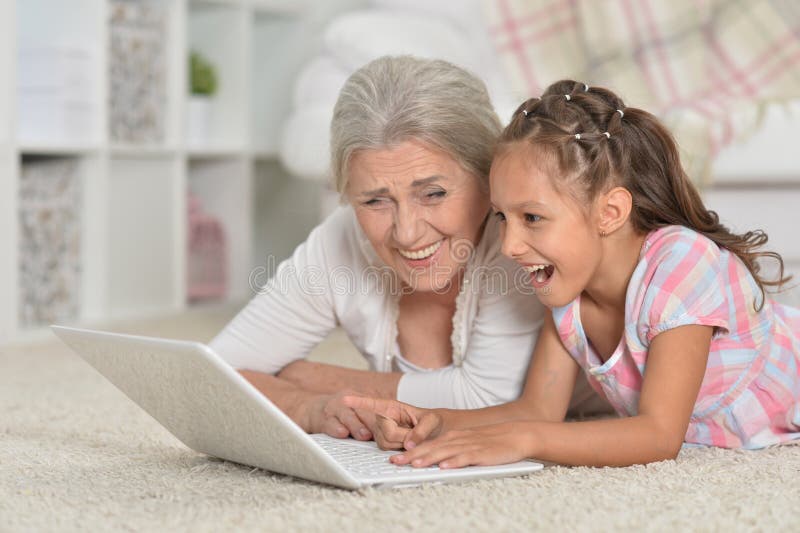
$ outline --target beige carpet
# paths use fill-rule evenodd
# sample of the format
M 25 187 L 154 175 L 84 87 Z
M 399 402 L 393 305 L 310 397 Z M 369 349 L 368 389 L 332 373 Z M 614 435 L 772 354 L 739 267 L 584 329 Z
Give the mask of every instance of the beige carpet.
M 214 531 L 247 530 L 276 531 L 442 531 L 459 530 L 502 531 L 723 530 L 800 531 L 800 445 L 755 452 L 697 449 L 684 451 L 679 459 L 643 467 L 604 469 L 551 467 L 529 477 L 387 491 L 349 492 L 283 477 L 203 456 L 186 448 L 56 340 L 47 344 L 7 349 L 0 352 L 0 531 Z M 117 326 L 116 330 L 201 340 L 208 340 L 232 313 L 229 309 L 204 309 L 165 320 Z M 338 332 L 315 352 L 317 360 L 357 361 L 345 338 Z

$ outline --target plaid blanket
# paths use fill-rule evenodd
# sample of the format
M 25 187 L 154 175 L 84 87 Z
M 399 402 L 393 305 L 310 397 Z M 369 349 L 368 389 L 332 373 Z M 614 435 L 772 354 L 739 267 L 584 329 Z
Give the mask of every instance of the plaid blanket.
M 724 145 L 745 137 L 757 127 L 764 104 L 800 98 L 800 2 L 796 0 L 484 0 L 493 42 L 519 100 L 540 94 L 549 83 L 566 77 L 611 88 L 625 99 L 626 104 L 651 111 L 663 118 L 679 142 L 687 171 L 700 184 L 709 182 L 711 160 Z

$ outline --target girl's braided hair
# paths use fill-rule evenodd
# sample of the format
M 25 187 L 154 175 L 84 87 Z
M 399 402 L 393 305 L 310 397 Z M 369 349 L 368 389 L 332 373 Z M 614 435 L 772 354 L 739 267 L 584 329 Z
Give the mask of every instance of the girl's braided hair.
M 599 194 L 617 186 L 625 187 L 632 195 L 631 223 L 638 232 L 645 233 L 667 225 L 682 225 L 706 236 L 722 248 L 728 249 L 742 260 L 754 278 L 761 292 L 761 302 L 754 304 L 757 310 L 763 307 L 765 287 L 779 287 L 792 277 L 784 277 L 784 262 L 776 252 L 756 250 L 768 242 L 768 235 L 762 229 L 736 234 L 720 223 L 717 213 L 705 207 L 698 191 L 682 168 L 676 143 L 666 127 L 653 115 L 641 109 L 625 107 L 621 98 L 607 88 L 593 87 L 570 80 L 562 80 L 550 85 L 541 97 L 527 100 L 517 110 L 501 135 L 497 150 L 502 151 L 511 144 L 524 141 L 532 144 L 540 155 L 554 164 L 561 181 L 567 183 L 569 191 L 584 201 L 593 201 Z M 777 280 L 768 280 L 760 275 L 759 256 L 775 259 L 780 267 Z M 561 188 L 562 183 L 555 182 L 554 186 Z

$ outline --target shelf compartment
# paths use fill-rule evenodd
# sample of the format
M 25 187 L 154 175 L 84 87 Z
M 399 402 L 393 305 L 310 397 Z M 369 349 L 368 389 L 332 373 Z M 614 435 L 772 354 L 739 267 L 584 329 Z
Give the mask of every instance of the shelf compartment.
M 192 2 L 188 6 L 187 29 L 188 46 L 184 60 L 188 69 L 190 52 L 197 52 L 215 67 L 218 82 L 216 94 L 209 98 L 208 125 L 204 132 L 188 131 L 189 95 L 191 87 L 187 87 L 184 110 L 187 126 L 185 137 L 188 147 L 202 151 L 212 151 L 219 148 L 226 150 L 233 149 L 244 150 L 248 145 L 248 114 L 243 103 L 248 101 L 249 95 L 248 79 L 249 57 L 247 47 L 249 41 L 248 12 L 239 4 Z
M 182 234 L 184 207 L 182 163 L 177 157 L 119 157 L 110 158 L 108 175 L 108 228 L 107 232 L 108 256 L 107 287 L 109 315 L 113 318 L 123 318 L 180 309 L 183 304 L 182 276 L 179 272 L 184 247 Z
M 227 262 L 224 269 L 227 274 L 226 284 L 228 288 L 226 298 L 233 301 L 243 301 L 254 294 L 250 288 L 250 274 L 254 267 L 252 253 L 251 241 L 252 199 L 250 162 L 245 158 L 235 157 L 233 158 L 193 158 L 188 163 L 187 193 L 195 198 L 204 213 L 220 223 L 224 237 Z M 198 265 L 187 264 L 187 272 L 191 273 Z
M 151 145 L 158 145 L 166 142 L 169 116 L 168 103 L 170 23 L 170 3 L 147 0 L 134 1 L 126 0 L 111 0 L 108 14 L 109 36 L 108 74 L 109 82 L 109 134 L 111 143 Z
M 17 37 L 17 137 L 21 144 L 98 144 L 103 138 L 104 97 L 103 76 L 104 51 L 96 45 L 104 41 L 103 19 L 105 11 L 104 0 L 85 0 L 81 2 L 63 2 L 59 0 L 26 0 L 16 2 Z
M 18 296 L 17 303 L 19 329 L 27 329 L 58 322 L 74 320 L 79 317 L 81 304 L 82 252 L 83 243 L 82 228 L 82 200 L 83 178 L 78 158 L 50 157 L 30 157 L 22 159 L 18 193 Z

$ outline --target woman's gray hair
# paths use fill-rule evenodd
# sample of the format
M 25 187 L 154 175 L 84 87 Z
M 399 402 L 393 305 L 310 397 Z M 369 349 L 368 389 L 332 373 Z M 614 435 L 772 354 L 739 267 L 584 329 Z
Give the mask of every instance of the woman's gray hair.
M 384 56 L 365 65 L 350 76 L 342 88 L 335 106 L 331 126 L 331 164 L 337 192 L 344 193 L 348 182 L 348 163 L 353 154 L 360 150 L 389 148 L 408 140 L 418 140 L 441 150 L 448 154 L 466 170 L 480 179 L 482 185 L 488 189 L 488 175 L 494 149 L 501 130 L 501 124 L 492 106 L 484 83 L 471 73 L 446 61 L 425 59 L 408 56 Z

